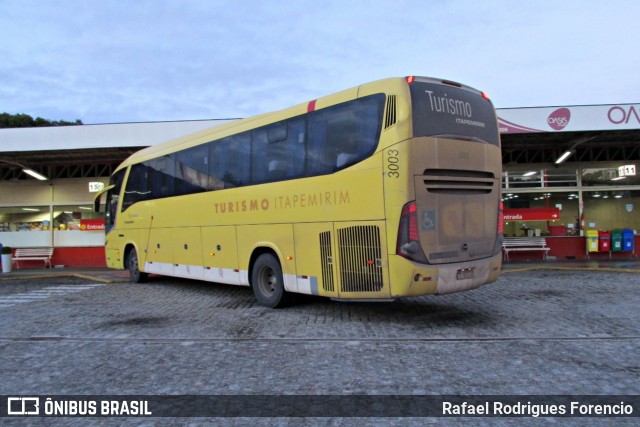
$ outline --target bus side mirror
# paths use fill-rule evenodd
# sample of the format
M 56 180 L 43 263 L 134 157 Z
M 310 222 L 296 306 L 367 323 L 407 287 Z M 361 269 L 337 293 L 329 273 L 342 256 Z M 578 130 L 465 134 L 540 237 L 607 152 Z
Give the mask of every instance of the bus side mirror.
M 115 187 L 114 185 L 109 185 L 96 194 L 94 198 L 94 212 L 99 213 L 100 211 L 100 204 L 102 195 L 104 194 Z

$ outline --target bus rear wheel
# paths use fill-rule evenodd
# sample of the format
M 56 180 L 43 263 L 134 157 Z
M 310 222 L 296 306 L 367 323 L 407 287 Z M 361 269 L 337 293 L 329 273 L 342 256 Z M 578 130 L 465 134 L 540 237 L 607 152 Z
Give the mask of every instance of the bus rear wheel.
M 148 274 L 140 271 L 139 266 L 139 262 L 137 252 L 135 248 L 132 248 L 128 254 L 127 263 L 128 268 L 130 276 L 130 281 L 134 283 L 141 283 L 146 281 Z
M 285 291 L 283 275 L 281 266 L 277 258 L 273 254 L 266 253 L 259 256 L 253 265 L 251 277 L 251 285 L 255 296 L 259 304 L 272 308 L 284 307 L 289 301 L 290 295 Z

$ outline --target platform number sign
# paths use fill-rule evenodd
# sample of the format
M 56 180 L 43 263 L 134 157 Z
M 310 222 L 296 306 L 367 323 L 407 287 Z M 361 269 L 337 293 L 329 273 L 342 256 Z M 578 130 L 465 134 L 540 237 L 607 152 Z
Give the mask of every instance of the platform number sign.
M 636 166 L 634 165 L 623 165 L 625 166 L 620 166 L 618 169 L 618 177 L 636 176 Z
M 89 192 L 93 193 L 101 191 L 104 187 L 104 183 L 100 182 L 89 182 Z

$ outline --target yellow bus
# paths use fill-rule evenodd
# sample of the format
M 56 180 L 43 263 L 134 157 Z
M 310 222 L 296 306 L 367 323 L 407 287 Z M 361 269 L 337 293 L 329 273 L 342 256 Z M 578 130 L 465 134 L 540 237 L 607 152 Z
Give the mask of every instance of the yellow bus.
M 294 293 L 318 295 L 335 299 L 390 300 L 400 297 L 450 293 L 472 289 L 495 280 L 500 275 L 502 234 L 500 228 L 501 149 L 494 106 L 484 93 L 456 82 L 421 77 L 382 79 L 280 111 L 235 121 L 134 153 L 116 169 L 106 189 L 106 255 L 108 267 L 129 270 L 132 282 L 142 282 L 150 273 L 251 287 L 259 304 L 270 307 L 283 306 Z

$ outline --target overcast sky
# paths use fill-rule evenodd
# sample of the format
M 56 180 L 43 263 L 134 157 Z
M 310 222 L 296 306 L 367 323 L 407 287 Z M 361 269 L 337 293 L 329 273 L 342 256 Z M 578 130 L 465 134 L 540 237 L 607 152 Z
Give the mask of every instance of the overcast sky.
M 640 1 L 580 1 L 415 0 L 359 1 L 345 0 L 223 1 L 113 0 L 50 1 L 0 0 L 0 112 L 23 113 L 50 119 L 102 123 L 226 118 L 244 117 L 284 108 L 369 81 L 392 76 L 425 75 L 458 81 L 488 92 L 497 108 L 539 106 L 640 103 Z

